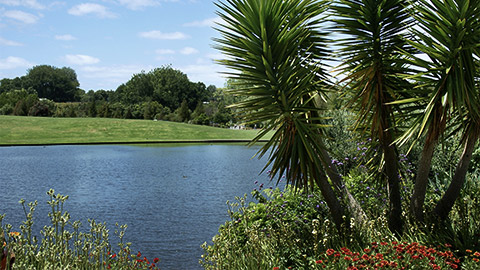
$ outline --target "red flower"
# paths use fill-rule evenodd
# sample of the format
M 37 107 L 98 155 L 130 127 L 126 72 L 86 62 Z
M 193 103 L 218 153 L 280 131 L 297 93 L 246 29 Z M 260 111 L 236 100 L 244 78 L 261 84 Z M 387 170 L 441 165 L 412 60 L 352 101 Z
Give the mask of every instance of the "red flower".
M 116 257 L 117 255 L 114 253 L 111 257 L 112 259 Z
M 273 270 L 279 270 L 279 267 L 273 267 Z
M 137 257 L 141 257 L 141 253 L 139 252 L 138 251 Z
M 159 258 L 154 258 L 153 261 L 154 263 L 158 263 L 159 262 Z
M 322 260 L 318 260 L 314 263 L 318 264 L 322 264 L 324 262 Z
M 330 256 L 334 254 L 335 252 L 335 250 L 331 249 L 327 249 L 326 253 L 327 253 L 328 256 Z

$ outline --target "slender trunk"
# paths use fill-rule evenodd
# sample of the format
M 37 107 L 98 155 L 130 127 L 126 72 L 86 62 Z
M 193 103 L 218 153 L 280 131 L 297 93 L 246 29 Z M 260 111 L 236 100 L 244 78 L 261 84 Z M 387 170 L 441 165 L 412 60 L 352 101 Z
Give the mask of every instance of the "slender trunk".
M 331 166 L 331 159 L 329 155 L 325 149 L 322 149 L 321 153 L 322 157 L 322 161 L 327 173 L 333 184 L 335 188 L 342 196 L 345 200 L 348 205 L 352 215 L 356 222 L 362 226 L 366 224 L 368 220 L 366 215 L 360 204 L 358 202 L 349 191 L 345 184 L 343 182 L 342 178 L 338 172 L 335 167 Z
M 344 217 L 345 213 L 343 208 L 336 196 L 334 191 L 331 186 L 325 174 L 321 172 L 318 173 L 320 174 L 315 177 L 316 181 L 325 200 L 328 206 L 334 222 L 339 232 L 342 230 L 342 226 L 345 222 Z
M 422 152 L 417 171 L 417 175 L 415 181 L 414 190 L 412 195 L 410 207 L 413 214 L 417 221 L 423 222 L 424 219 L 423 210 L 424 203 L 426 191 L 429 179 L 429 175 L 431 166 L 431 163 L 437 140 L 431 138 L 433 134 L 432 130 L 430 129 Z
M 466 174 L 469 166 L 476 143 L 478 139 L 478 134 L 470 134 L 466 140 L 463 152 L 457 165 L 454 175 L 450 184 L 447 190 L 441 199 L 437 204 L 434 210 L 434 214 L 436 214 L 440 219 L 445 220 L 452 209 L 455 202 L 459 195 L 465 181 Z
M 399 236 L 402 235 L 403 229 L 402 212 L 401 201 L 400 188 L 398 166 L 398 157 L 395 146 L 392 145 L 392 141 L 391 134 L 388 132 L 384 133 L 385 137 L 382 141 L 382 145 L 384 154 L 385 164 L 385 172 L 387 176 L 388 187 L 389 205 L 389 211 L 388 224 L 390 231 Z

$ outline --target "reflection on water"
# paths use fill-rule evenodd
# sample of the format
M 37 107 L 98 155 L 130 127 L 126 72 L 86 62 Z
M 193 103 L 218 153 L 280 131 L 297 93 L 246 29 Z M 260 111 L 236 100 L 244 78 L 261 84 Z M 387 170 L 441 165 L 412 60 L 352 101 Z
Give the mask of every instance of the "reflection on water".
M 97 145 L 93 146 L 68 146 L 14 147 L 0 148 L 0 182 L 1 186 L 0 213 L 6 213 L 5 222 L 18 227 L 24 219 L 23 210 L 18 202 L 22 197 L 28 201 L 39 200 L 35 218 L 37 232 L 48 222 L 47 190 L 54 187 L 55 192 L 70 196 L 65 208 L 71 213 L 73 220 L 80 220 L 86 228 L 88 217 L 109 223 L 112 240 L 115 222 L 128 225 L 126 240 L 133 242 L 132 251 L 138 251 L 150 258 L 157 257 L 161 259 L 161 269 L 200 269 L 198 262 L 202 253 L 200 246 L 203 242 L 208 241 L 215 235 L 219 226 L 228 218 L 225 202 L 250 191 L 255 188 L 254 181 L 268 182 L 268 177 L 258 175 L 265 164 L 265 160 L 251 159 L 260 146 L 248 148 L 242 145 L 224 145 L 140 146 Z

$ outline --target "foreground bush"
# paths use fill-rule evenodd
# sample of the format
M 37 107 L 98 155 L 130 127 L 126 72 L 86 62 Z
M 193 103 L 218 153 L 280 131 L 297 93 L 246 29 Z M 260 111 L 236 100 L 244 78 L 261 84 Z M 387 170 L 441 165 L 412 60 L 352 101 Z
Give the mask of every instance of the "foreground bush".
M 20 201 L 25 212 L 26 219 L 20 227 L 21 232 L 12 232 L 12 225 L 8 224 L 2 225 L 2 221 L 5 215 L 0 215 L 0 239 L 4 239 L 2 257 L 14 257 L 13 269 L 157 269 L 158 257 L 150 261 L 140 253 L 131 253 L 130 247 L 131 243 L 124 243 L 124 236 L 127 225 L 116 225 L 115 233 L 119 238 L 118 250 L 111 246 L 109 239 L 109 231 L 104 223 L 99 223 L 94 220 L 88 220 L 89 230 L 85 232 L 81 232 L 81 225 L 80 221 L 71 222 L 69 213 L 63 210 L 64 203 L 69 197 L 54 193 L 52 189 L 46 193 L 51 198 L 47 202 L 51 207 L 51 211 L 48 215 L 51 220 L 51 225 L 43 227 L 39 234 L 32 231 L 32 227 L 34 223 L 33 214 L 37 205 L 37 201 L 28 204 L 30 211 L 26 210 L 24 199 Z M 5 267 L 9 268 L 10 260 L 5 260 Z M 74 231 L 68 230 L 70 228 Z
M 211 245 L 203 244 L 204 254 L 200 263 L 207 269 L 383 269 L 468 269 L 475 270 L 480 269 L 480 201 L 474 196 L 480 192 L 480 184 L 478 179 L 470 177 L 450 217 L 449 223 L 429 222 L 430 226 L 411 223 L 408 216 L 403 216 L 407 230 L 401 238 L 394 236 L 388 229 L 386 218 L 371 218 L 386 210 L 384 203 L 385 196 L 378 197 L 378 187 L 372 183 L 361 173 L 351 174 L 347 183 L 361 200 L 363 207 L 368 210 L 370 220 L 366 227 L 361 227 L 351 219 L 348 227 L 339 232 L 332 223 L 326 204 L 318 192 L 307 194 L 287 188 L 283 192 L 278 189 L 255 190 L 251 193 L 258 202 L 248 202 L 247 197 L 238 197 L 235 202 L 228 202 L 231 220 L 221 226 Z M 433 193 L 428 196 L 428 201 L 435 201 L 439 194 Z

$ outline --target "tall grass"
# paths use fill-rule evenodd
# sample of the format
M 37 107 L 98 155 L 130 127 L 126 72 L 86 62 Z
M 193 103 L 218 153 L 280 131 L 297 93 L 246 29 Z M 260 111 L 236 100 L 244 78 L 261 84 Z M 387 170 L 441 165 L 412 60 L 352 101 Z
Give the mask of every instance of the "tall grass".
M 120 225 L 116 224 L 115 235 L 120 239 L 117 247 L 112 246 L 110 242 L 110 234 L 106 223 L 98 222 L 92 219 L 88 221 L 88 231 L 82 230 L 80 221 L 72 221 L 69 213 L 64 210 L 64 204 L 68 197 L 60 194 L 54 194 L 54 189 L 47 191 L 49 198 L 47 203 L 51 206 L 51 210 L 48 214 L 52 224 L 45 225 L 40 232 L 33 232 L 32 227 L 34 223 L 33 215 L 38 202 L 29 202 L 26 207 L 24 199 L 20 201 L 23 207 L 26 219 L 20 227 L 21 232 L 13 232 L 11 224 L 2 224 L 5 215 L 0 215 L 0 239 L 2 239 L 5 259 L 5 267 L 11 267 L 10 257 L 14 257 L 13 269 L 124 269 L 158 269 L 159 258 L 154 258 L 151 262 L 140 253 L 132 254 L 130 248 L 131 243 L 125 242 L 124 237 L 127 225 Z

